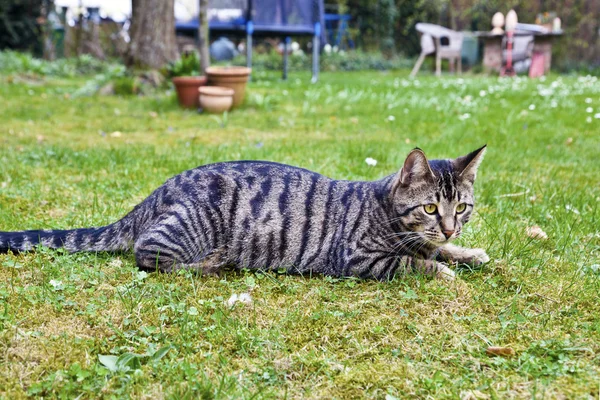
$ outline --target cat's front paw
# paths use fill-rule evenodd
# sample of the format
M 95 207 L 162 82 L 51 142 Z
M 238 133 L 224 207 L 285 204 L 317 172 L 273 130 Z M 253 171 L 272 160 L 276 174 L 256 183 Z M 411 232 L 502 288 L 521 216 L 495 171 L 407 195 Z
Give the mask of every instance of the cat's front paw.
M 454 271 L 444 264 L 440 265 L 439 266 L 436 274 L 436 278 L 439 279 L 444 280 L 451 281 L 455 280 L 455 275 Z
M 478 248 L 474 249 L 469 249 L 466 259 L 465 263 L 470 264 L 476 266 L 486 263 L 490 261 L 490 259 L 485 250 Z

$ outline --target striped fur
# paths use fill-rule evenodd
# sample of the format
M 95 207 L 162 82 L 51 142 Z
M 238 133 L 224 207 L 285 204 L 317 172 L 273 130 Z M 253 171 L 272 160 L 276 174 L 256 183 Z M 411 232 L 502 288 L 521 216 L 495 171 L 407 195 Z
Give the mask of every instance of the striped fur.
M 27 251 L 39 244 L 52 248 L 64 247 L 70 251 L 121 251 L 133 248 L 139 268 L 173 271 L 182 268 L 213 272 L 224 266 L 266 270 L 283 268 L 292 273 L 388 279 L 399 273 L 415 270 L 444 277 L 451 277 L 452 273 L 444 262 L 434 261 L 435 257 L 450 261 L 460 253 L 461 262 L 485 262 L 487 257 L 482 250 L 469 259 L 469 250 L 446 245 L 449 241 L 460 235 L 462 225 L 468 221 L 473 209 L 473 183 L 486 146 L 456 160 L 428 160 L 420 149 L 412 150 L 399 172 L 377 181 L 363 182 L 333 180 L 305 169 L 269 162 L 247 161 L 217 163 L 186 171 L 170 179 L 121 220 L 105 227 L 55 231 L 0 232 L 0 251 Z M 424 211 L 425 204 L 435 204 L 438 212 L 432 216 Z M 458 203 L 466 203 L 466 209 L 461 213 L 455 212 Z M 454 232 L 447 238 L 443 232 Z

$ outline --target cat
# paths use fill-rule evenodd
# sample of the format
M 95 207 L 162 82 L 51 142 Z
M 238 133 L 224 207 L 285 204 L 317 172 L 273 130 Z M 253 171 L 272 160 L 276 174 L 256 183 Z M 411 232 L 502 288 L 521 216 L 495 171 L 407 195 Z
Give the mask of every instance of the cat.
M 124 251 L 132 248 L 139 268 L 168 272 L 189 269 L 212 274 L 227 266 L 260 270 L 285 270 L 290 273 L 327 275 L 336 277 L 349 276 L 386 280 L 413 271 L 444 279 L 455 279 L 449 263 L 467 263 L 477 265 L 490 261 L 483 249 L 467 249 L 451 245 L 450 241 L 460 236 L 464 224 L 468 222 L 474 207 L 473 185 L 487 146 L 483 146 L 467 155 L 454 159 L 428 161 L 423 151 L 417 147 L 409 153 L 400 171 L 377 181 L 352 181 L 334 180 L 302 168 L 264 161 L 238 161 L 210 164 L 186 171 L 168 180 L 118 222 L 103 227 L 66 230 L 34 230 L 15 232 L 0 232 L 0 252 L 32 250 L 37 244 L 51 248 L 65 247 L 68 251 Z

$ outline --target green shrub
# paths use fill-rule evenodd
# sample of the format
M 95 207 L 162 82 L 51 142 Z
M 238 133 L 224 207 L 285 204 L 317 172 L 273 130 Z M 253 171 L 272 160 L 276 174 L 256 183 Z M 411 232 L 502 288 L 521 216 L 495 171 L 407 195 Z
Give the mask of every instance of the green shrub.
M 124 75 L 126 76 L 121 76 L 117 77 L 112 80 L 114 93 L 116 95 L 122 95 L 124 96 L 136 94 L 138 93 L 138 86 L 136 78 L 132 76 Z
M 165 75 L 170 78 L 180 76 L 195 76 L 199 75 L 200 69 L 200 60 L 198 54 L 195 52 L 189 52 L 182 55 L 181 58 L 174 62 L 168 64 Z
M 320 67 L 321 71 L 347 71 L 370 70 L 387 70 L 412 68 L 415 59 L 397 56 L 389 59 L 385 58 L 381 53 L 366 53 L 359 51 L 351 51 L 349 52 L 341 52 L 323 53 L 320 58 Z M 281 70 L 283 66 L 283 56 L 275 52 L 271 52 L 266 54 L 258 54 L 253 56 L 252 63 L 253 70 Z M 312 57 L 303 54 L 301 55 L 290 55 L 288 59 L 289 70 L 303 70 L 310 69 L 312 65 Z M 233 60 L 233 64 L 238 65 L 246 65 L 245 57 L 241 56 Z
M 0 49 L 39 50 L 40 44 L 39 36 L 40 32 L 36 19 L 40 15 L 42 6 L 42 0 L 12 0 L 10 1 L 0 1 Z
M 114 68 L 117 64 L 100 60 L 88 55 L 84 55 L 74 58 L 64 58 L 53 61 L 48 61 L 36 58 L 27 53 L 22 53 L 14 51 L 0 51 L 0 73 L 5 74 L 34 74 L 44 76 L 69 77 L 84 75 L 102 74 Z

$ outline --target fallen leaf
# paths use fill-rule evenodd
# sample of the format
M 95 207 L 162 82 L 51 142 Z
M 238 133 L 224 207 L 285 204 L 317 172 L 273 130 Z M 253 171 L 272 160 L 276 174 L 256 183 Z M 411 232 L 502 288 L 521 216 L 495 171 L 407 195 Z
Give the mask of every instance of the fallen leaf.
M 574 138 L 571 137 L 567 138 L 567 139 L 565 143 L 567 144 L 565 145 L 571 145 L 573 143 L 573 139 Z
M 486 349 L 486 354 L 491 355 L 489 356 L 494 356 L 511 357 L 515 355 L 515 350 L 509 347 L 503 347 L 491 346 Z
M 528 227 L 526 231 L 528 237 L 536 239 L 545 240 L 549 239 L 547 235 L 539 226 L 535 225 L 534 226 Z
M 122 135 L 123 134 L 119 131 L 114 131 L 116 132 L 113 132 L 109 135 L 112 137 L 121 137 Z

